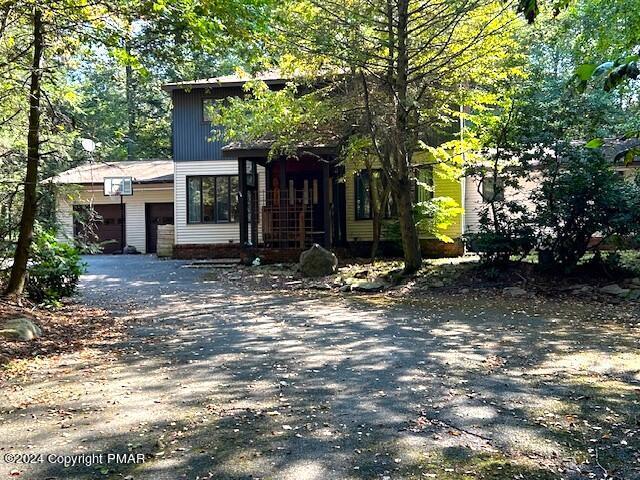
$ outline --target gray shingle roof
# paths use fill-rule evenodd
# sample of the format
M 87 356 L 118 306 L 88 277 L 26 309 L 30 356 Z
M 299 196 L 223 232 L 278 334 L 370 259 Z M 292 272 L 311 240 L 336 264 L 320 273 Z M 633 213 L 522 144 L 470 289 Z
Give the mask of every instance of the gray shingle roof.
M 268 84 L 284 84 L 289 80 L 282 77 L 280 70 L 272 70 L 252 75 L 230 75 L 201 79 L 163 84 L 162 89 L 168 92 L 178 89 L 227 87 L 242 86 L 247 82 L 253 80 L 261 80 Z
M 173 182 L 174 172 L 173 160 L 147 160 L 143 161 L 99 162 L 85 164 L 61 173 L 47 180 L 59 184 L 102 184 L 104 177 L 112 177 L 129 176 L 133 178 L 134 183 L 160 183 Z

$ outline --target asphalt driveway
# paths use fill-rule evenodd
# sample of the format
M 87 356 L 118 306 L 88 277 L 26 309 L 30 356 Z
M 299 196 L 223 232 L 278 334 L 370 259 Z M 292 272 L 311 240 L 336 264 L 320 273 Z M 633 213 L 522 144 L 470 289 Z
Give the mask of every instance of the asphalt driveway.
M 253 290 L 241 282 L 208 280 L 203 269 L 185 268 L 185 262 L 160 260 L 147 256 L 97 256 L 88 258 L 89 270 L 82 280 L 80 302 L 101 306 L 126 319 L 129 334 L 116 350 L 98 349 L 46 359 L 32 366 L 29 375 L 8 381 L 2 392 L 0 454 L 32 454 L 31 462 L 0 462 L 0 477 L 77 479 L 94 478 L 165 479 L 290 479 L 433 478 L 456 479 L 638 478 L 638 402 L 640 362 L 637 312 L 610 306 L 446 293 L 393 303 L 382 296 L 345 296 Z M 107 461 L 108 454 L 125 454 Z

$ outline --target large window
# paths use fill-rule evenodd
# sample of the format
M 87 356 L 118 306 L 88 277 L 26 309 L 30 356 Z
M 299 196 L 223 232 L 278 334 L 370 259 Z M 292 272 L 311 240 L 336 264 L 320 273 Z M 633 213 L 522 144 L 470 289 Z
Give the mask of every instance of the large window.
M 372 184 L 380 197 L 383 192 L 383 177 L 380 169 L 372 170 L 373 182 L 371 181 L 369 171 L 367 170 L 362 170 L 355 175 L 355 216 L 356 220 L 367 220 L 372 219 L 372 207 L 373 197 Z M 414 201 L 419 202 L 426 201 L 433 198 L 433 170 L 431 166 L 423 166 L 418 168 L 416 175 L 418 181 L 414 184 Z M 387 219 L 393 218 L 398 214 L 393 199 L 390 195 L 386 207 L 383 217 Z
M 355 202 L 356 210 L 355 214 L 356 220 L 368 220 L 373 218 L 373 212 L 372 207 L 374 190 L 372 190 L 372 186 L 380 199 L 384 191 L 383 175 L 380 169 L 371 170 L 372 180 L 368 170 L 362 170 L 355 174 Z M 383 218 L 392 218 L 396 212 L 391 195 L 389 196 Z
M 189 224 L 208 223 L 232 223 L 237 222 L 238 214 L 238 176 L 189 176 L 187 180 L 187 220 Z

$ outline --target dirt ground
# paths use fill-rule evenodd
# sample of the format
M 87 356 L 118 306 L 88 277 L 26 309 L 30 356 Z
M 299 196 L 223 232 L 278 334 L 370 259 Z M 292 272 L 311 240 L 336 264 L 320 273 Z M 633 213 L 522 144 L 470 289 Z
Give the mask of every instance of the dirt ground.
M 320 290 L 291 291 L 252 289 L 249 282 L 217 277 L 205 269 L 186 268 L 181 261 L 159 261 L 147 256 L 129 257 L 92 256 L 78 301 L 89 308 L 102 307 L 124 324 L 124 334 L 75 349 L 7 363 L 0 379 L 0 478 L 51 479 L 350 479 L 640 479 L 640 404 L 639 312 L 636 303 L 615 305 L 574 298 L 509 297 L 498 292 L 430 290 L 409 298 L 401 295 L 340 295 Z

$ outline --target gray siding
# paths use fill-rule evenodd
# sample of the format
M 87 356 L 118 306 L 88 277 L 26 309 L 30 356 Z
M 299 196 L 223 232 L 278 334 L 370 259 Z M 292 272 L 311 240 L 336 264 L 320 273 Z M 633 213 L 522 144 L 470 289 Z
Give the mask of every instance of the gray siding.
M 228 96 L 239 95 L 243 92 L 238 88 L 216 88 L 214 89 L 193 89 L 188 91 L 178 90 L 173 91 L 173 155 L 175 161 L 182 161 L 219 160 L 223 158 L 221 149 L 225 142 L 220 140 L 211 138 L 212 124 L 203 120 L 202 111 L 202 98 L 224 98 Z

